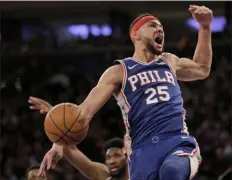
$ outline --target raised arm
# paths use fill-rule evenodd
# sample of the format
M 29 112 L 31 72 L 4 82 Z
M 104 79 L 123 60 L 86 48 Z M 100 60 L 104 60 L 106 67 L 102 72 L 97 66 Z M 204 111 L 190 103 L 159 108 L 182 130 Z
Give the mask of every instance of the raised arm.
M 92 161 L 79 150 L 78 150 L 76 146 L 75 146 L 68 148 L 64 148 L 64 157 L 83 175 L 88 179 L 97 180 L 107 179 L 110 175 L 109 176 L 109 171 L 106 165 L 105 165 L 101 163 L 94 162 Z
M 204 79 L 209 76 L 212 60 L 212 51 L 211 36 L 211 32 L 210 25 L 213 18 L 213 14 L 211 10 L 208 8 L 204 6 L 190 6 L 189 9 L 192 14 L 192 15 L 197 22 L 198 22 L 200 27 L 198 35 L 198 40 L 194 55 L 193 60 L 192 60 L 185 58 L 177 58 L 176 56 L 176 72 L 177 78 L 178 80 L 187 81 L 191 81 L 195 80 Z

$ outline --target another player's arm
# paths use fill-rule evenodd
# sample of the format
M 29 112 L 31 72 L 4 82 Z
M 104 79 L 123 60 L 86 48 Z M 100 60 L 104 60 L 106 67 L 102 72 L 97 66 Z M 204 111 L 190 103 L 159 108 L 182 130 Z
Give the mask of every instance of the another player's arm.
M 87 120 L 89 122 L 93 117 L 98 110 L 111 98 L 113 94 L 118 92 L 120 88 L 123 78 L 123 69 L 121 65 L 115 65 L 106 70 L 101 77 L 96 87 L 93 88 L 83 103 L 79 105 L 80 110 L 80 114 L 79 118 Z
M 210 73 L 211 66 L 212 60 L 212 50 L 211 35 L 211 31 L 210 27 L 213 16 L 213 15 L 212 11 L 208 8 L 204 6 L 196 6 L 192 5 L 189 9 L 192 14 L 194 18 L 199 24 L 200 27 L 198 35 L 198 40 L 194 55 L 193 60 L 192 60 L 185 58 L 177 58 L 176 63 L 176 72 L 177 78 L 178 80 L 187 81 L 191 81 L 200 79 L 204 79 L 208 77 Z
M 79 150 L 78 150 L 76 146 L 72 146 L 74 147 L 64 148 L 64 156 L 75 168 L 79 170 L 81 174 L 85 176 L 87 178 L 93 180 L 99 180 L 106 179 L 110 176 L 109 173 L 107 166 L 101 163 L 94 162 L 92 161 Z

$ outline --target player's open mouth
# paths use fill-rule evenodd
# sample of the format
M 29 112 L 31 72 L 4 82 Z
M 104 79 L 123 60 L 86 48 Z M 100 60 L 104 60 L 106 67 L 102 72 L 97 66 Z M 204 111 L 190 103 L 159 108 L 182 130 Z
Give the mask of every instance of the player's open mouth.
M 111 172 L 117 172 L 118 170 L 118 168 L 116 167 L 112 168 L 111 167 Z
M 158 35 L 154 38 L 155 41 L 158 45 L 162 45 L 163 40 L 163 36 L 159 35 Z

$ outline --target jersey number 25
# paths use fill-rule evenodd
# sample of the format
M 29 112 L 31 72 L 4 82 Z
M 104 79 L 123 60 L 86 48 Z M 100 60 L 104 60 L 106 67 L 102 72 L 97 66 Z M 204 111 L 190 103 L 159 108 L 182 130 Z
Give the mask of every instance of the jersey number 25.
M 149 95 L 146 99 L 147 104 L 152 104 L 157 103 L 161 101 L 168 101 L 170 98 L 170 96 L 167 90 L 168 90 L 168 87 L 166 86 L 157 86 L 156 90 L 155 88 L 150 88 L 146 89 L 145 94 L 149 94 Z

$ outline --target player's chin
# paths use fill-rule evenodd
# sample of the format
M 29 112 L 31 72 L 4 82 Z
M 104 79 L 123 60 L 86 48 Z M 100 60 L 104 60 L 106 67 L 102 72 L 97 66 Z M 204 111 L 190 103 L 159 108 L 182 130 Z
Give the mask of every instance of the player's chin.
M 120 170 L 119 168 L 113 168 L 115 169 L 111 169 L 110 172 L 111 176 L 117 176 L 119 174 Z
M 118 177 L 119 176 L 119 172 L 110 172 L 111 177 Z
M 163 43 L 161 44 L 159 44 L 155 42 L 153 44 L 153 48 L 159 53 L 161 54 L 163 51 Z

